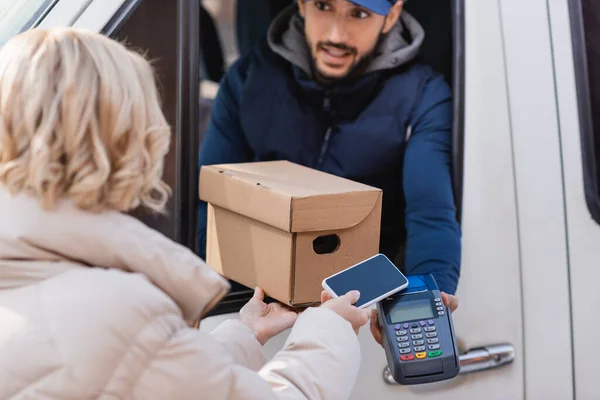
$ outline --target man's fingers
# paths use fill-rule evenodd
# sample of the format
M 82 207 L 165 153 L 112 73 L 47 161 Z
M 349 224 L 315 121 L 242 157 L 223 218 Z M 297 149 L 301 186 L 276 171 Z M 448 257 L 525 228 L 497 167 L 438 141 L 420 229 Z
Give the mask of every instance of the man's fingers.
M 382 344 L 382 337 L 381 332 L 379 328 L 377 311 L 373 310 L 371 314 L 370 323 L 370 330 L 372 335 L 374 339 L 377 343 Z
M 356 290 L 354 290 L 347 293 L 343 296 L 346 300 L 350 302 L 351 305 L 353 305 L 359 300 L 360 296 L 360 292 Z
M 376 318 L 375 320 L 372 316 L 370 323 L 370 330 L 372 334 L 372 335 L 376 341 L 380 341 L 379 340 L 380 333 L 378 328 Z
M 458 308 L 459 304 L 459 302 L 458 297 L 454 296 L 453 297 L 453 306 L 451 308 L 452 312 L 453 312 Z
M 442 293 L 442 298 L 444 302 L 445 306 L 449 308 L 451 312 L 454 312 L 458 307 L 458 298 L 455 296 L 449 295 L 443 292 Z
M 446 307 L 450 308 L 451 304 L 451 300 L 449 295 L 443 292 L 440 294 L 442 295 L 442 299 Z

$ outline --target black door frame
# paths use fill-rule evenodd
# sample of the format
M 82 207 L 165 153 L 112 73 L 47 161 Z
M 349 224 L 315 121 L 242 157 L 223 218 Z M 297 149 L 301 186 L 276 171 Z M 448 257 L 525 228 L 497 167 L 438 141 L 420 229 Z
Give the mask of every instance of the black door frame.
M 177 110 L 177 151 L 178 159 L 177 182 L 179 198 L 176 207 L 176 218 L 177 224 L 176 235 L 179 242 L 194 251 L 196 250 L 197 221 L 197 207 L 199 175 L 198 167 L 199 135 L 199 114 L 200 84 L 199 80 L 200 66 L 200 0 L 178 0 L 178 50 L 179 54 L 177 92 L 178 103 Z
M 169 224 L 173 224 L 172 239 L 194 251 L 196 246 L 197 204 L 198 166 L 199 130 L 199 102 L 200 90 L 199 83 L 200 47 L 200 20 L 199 16 L 200 0 L 177 0 L 177 53 L 176 110 L 174 131 L 175 143 L 173 147 L 175 153 L 176 175 L 175 183 L 172 187 L 173 191 L 172 201 L 173 205 L 172 213 L 169 217 Z M 128 19 L 136 10 L 144 0 L 126 0 L 102 30 L 101 33 L 111 36 L 120 30 Z

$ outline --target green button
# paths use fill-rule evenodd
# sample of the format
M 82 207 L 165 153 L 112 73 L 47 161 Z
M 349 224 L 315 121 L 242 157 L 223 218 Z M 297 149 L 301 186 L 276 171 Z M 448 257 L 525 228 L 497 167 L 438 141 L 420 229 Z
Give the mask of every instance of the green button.
M 433 351 L 428 353 L 428 356 L 431 357 L 431 358 L 440 356 L 442 353 L 442 351 L 440 350 L 436 350 L 438 351 Z

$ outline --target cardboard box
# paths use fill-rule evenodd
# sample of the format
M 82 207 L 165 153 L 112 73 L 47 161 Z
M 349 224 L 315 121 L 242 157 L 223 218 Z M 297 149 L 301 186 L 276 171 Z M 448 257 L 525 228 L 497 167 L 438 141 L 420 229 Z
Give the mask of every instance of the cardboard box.
M 320 302 L 321 284 L 323 279 L 378 253 L 379 249 L 382 197 L 381 190 L 285 161 L 203 166 L 200 175 L 200 198 L 208 203 L 207 248 L 207 263 L 219 273 L 251 288 L 258 286 L 264 289 L 266 294 L 284 303 L 298 307 Z

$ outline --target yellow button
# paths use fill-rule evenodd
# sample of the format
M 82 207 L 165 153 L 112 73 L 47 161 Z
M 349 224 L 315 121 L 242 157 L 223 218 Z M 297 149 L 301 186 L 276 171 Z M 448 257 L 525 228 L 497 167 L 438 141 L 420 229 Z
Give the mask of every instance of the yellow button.
M 417 359 L 422 359 L 426 358 L 427 353 L 425 352 L 415 353 Z

